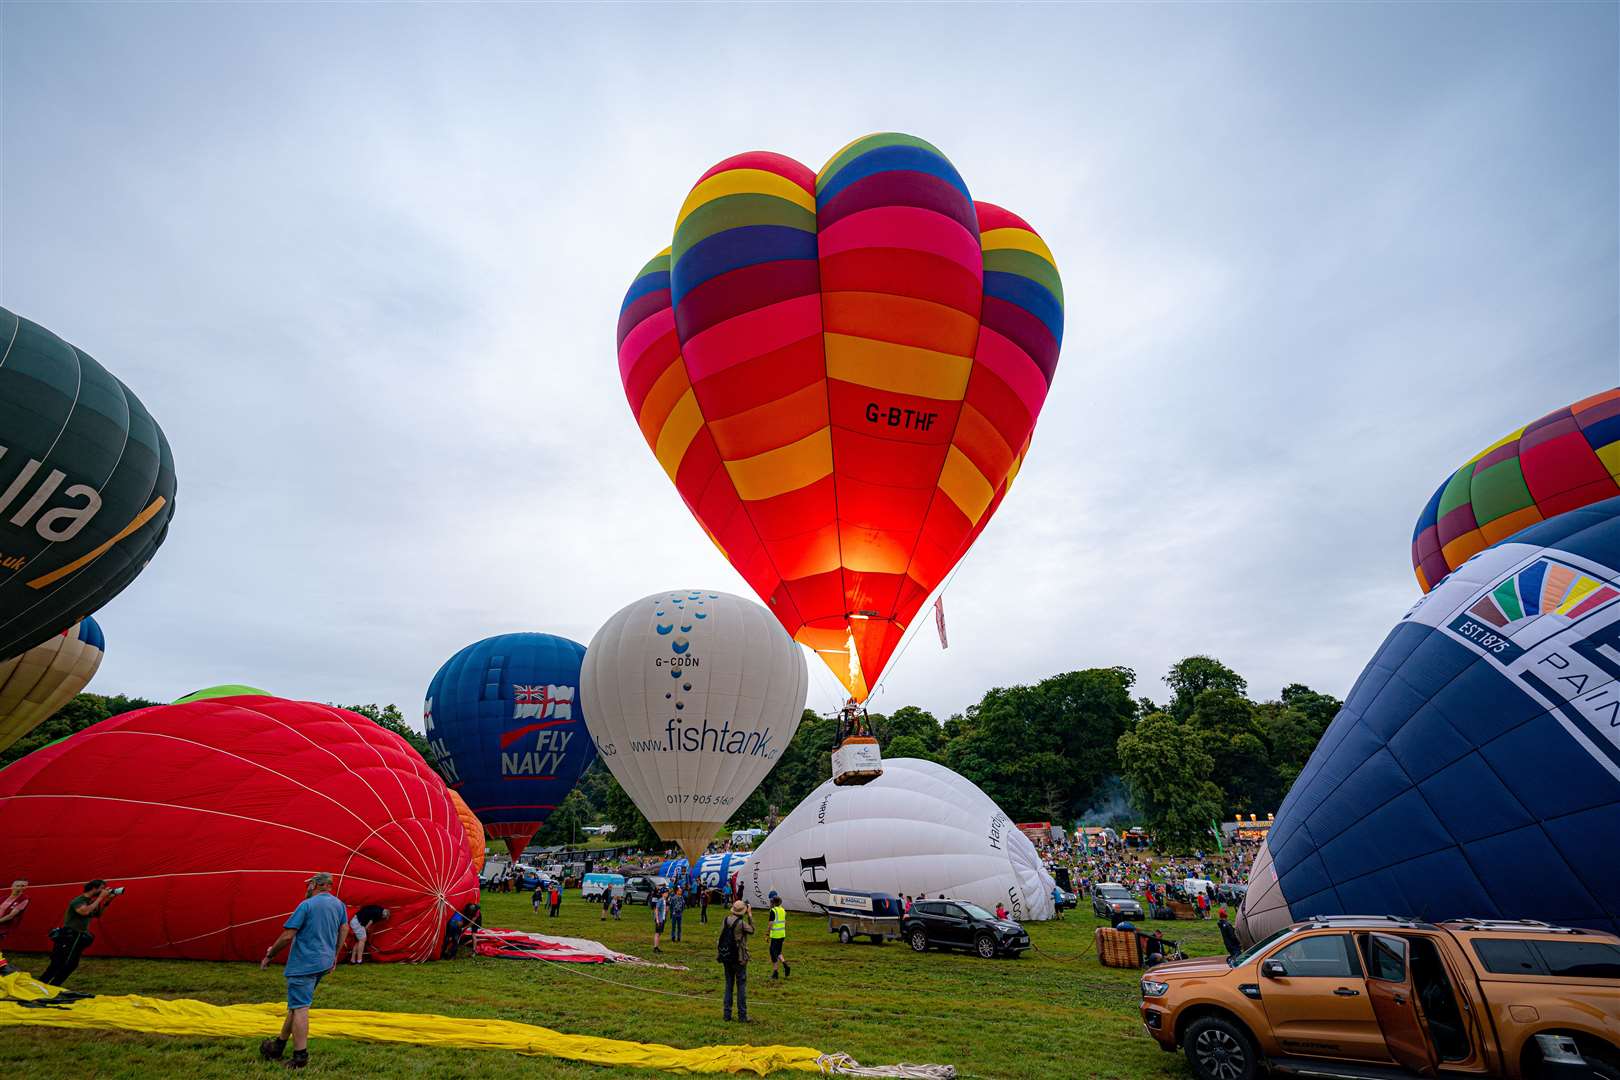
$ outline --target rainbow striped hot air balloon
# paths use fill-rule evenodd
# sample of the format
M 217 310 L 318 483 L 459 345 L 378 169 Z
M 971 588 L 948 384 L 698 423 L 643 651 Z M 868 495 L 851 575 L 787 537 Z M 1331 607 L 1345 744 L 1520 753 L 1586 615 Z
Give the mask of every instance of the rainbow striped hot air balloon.
M 1561 513 L 1620 495 L 1620 389 L 1611 389 L 1549 414 L 1493 443 L 1451 474 L 1435 492 L 1417 522 L 1412 544 L 1412 560 L 1420 586 L 1425 593 L 1472 555 L 1528 526 Z
M 795 639 L 818 651 L 856 699 L 865 698 L 921 607 L 988 523 L 1021 465 L 1058 360 L 1063 321 L 1062 287 L 1051 251 L 1025 221 L 1005 209 L 974 201 L 959 173 L 935 147 L 912 136 L 888 133 L 861 138 L 837 153 L 818 175 L 783 155 L 755 151 L 724 160 L 702 176 L 679 211 L 672 246 L 644 266 L 625 297 L 618 325 L 620 375 L 643 435 L 698 522 Z

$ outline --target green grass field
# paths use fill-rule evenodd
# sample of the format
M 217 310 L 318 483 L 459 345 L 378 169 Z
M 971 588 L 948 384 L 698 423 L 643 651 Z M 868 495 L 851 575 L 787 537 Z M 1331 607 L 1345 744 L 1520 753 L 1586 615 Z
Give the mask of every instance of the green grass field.
M 744 1028 L 720 1018 L 721 970 L 714 960 L 718 913 L 704 926 L 691 911 L 683 943 L 665 945 L 662 960 L 690 965 L 686 972 L 613 965 L 571 965 L 475 957 L 422 965 L 343 965 L 321 985 L 315 1006 L 511 1019 L 564 1031 L 686 1047 L 739 1042 L 801 1045 L 848 1052 L 866 1065 L 903 1061 L 954 1064 L 963 1076 L 1000 1080 L 1061 1080 L 1074 1077 L 1186 1077 L 1182 1058 L 1164 1053 L 1140 1030 L 1136 971 L 1101 968 L 1092 949 L 1095 920 L 1084 907 L 1062 921 L 1029 925 L 1036 949 L 1017 960 L 987 961 L 963 954 L 916 954 L 900 943 L 841 945 L 814 916 L 791 915 L 788 954 L 795 964 L 792 980 L 771 982 L 762 930 L 750 969 L 750 1011 L 757 1022 Z M 256 1057 L 256 1043 L 246 1040 L 6 1027 L 0 1030 L 0 1061 L 31 1077 L 183 1076 L 192 1079 L 280 1074 Z M 314 1039 L 309 1075 L 567 1078 L 660 1075 L 494 1051 L 452 1050 Z M 196 998 L 221 1004 L 280 1000 L 284 986 L 276 966 L 262 973 L 255 965 L 98 958 L 92 948 L 68 986 L 82 992 Z M 557 920 L 532 913 L 526 895 L 486 895 L 486 924 L 594 938 L 618 950 L 653 959 L 647 908 L 626 908 L 621 922 L 604 921 L 571 890 Z M 1214 922 L 1158 924 L 1193 956 L 1220 952 Z M 12 956 L 25 970 L 43 970 L 43 956 Z

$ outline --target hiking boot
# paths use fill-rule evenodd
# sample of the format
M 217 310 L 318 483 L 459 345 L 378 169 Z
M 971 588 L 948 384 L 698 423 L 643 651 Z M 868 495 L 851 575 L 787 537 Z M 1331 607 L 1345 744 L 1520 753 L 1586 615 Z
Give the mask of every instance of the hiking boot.
M 299 1069 L 307 1067 L 309 1060 L 308 1050 L 300 1051 L 295 1050 L 291 1058 L 284 1063 L 284 1067 L 288 1069 Z
M 777 980 L 779 977 L 779 972 L 774 969 L 770 979 Z
M 783 975 L 785 979 L 791 975 L 791 967 L 785 960 L 782 965 L 783 969 Z
M 259 1051 L 262 1057 L 267 1060 L 282 1060 L 287 1041 L 279 1038 L 271 1038 L 262 1041 L 259 1047 Z

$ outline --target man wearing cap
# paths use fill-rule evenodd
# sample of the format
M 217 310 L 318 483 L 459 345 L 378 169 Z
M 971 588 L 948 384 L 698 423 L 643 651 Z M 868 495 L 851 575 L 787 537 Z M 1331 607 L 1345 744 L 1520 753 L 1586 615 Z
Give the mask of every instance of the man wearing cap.
M 748 1023 L 746 996 L 747 966 L 749 961 L 748 936 L 755 932 L 748 906 L 744 901 L 739 899 L 732 903 L 730 910 L 722 925 L 722 935 L 730 935 L 732 943 L 731 956 L 724 962 L 725 986 L 723 1001 L 723 1018 L 728 1021 L 732 1019 L 733 992 L 735 988 L 737 1017 L 739 1022 Z
M 348 943 L 347 910 L 343 902 L 331 894 L 333 879 L 329 873 L 320 872 L 308 879 L 305 900 L 300 903 L 285 923 L 283 931 L 261 959 L 261 971 L 283 947 L 290 945 L 284 972 L 287 988 L 287 1014 L 279 1037 L 265 1040 L 260 1047 L 261 1056 L 269 1060 L 281 1060 L 289 1037 L 293 1044 L 293 1056 L 286 1061 L 286 1068 L 302 1068 L 308 1065 L 307 1045 L 310 1009 L 315 988 L 323 976 L 335 969 L 338 956 Z
M 772 965 L 772 980 L 778 979 L 778 964 L 783 978 L 791 975 L 791 968 L 783 954 L 787 932 L 785 908 L 782 903 L 779 893 L 773 890 L 769 893 L 770 913 L 769 948 Z

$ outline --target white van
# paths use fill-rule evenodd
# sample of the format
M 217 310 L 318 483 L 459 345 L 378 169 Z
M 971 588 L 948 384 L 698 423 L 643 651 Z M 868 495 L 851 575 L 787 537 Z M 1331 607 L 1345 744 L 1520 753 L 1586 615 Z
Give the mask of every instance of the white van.
M 625 894 L 626 879 L 622 875 L 605 873 L 591 873 L 584 876 L 581 888 L 581 899 L 600 902 L 608 892 L 622 899 Z

